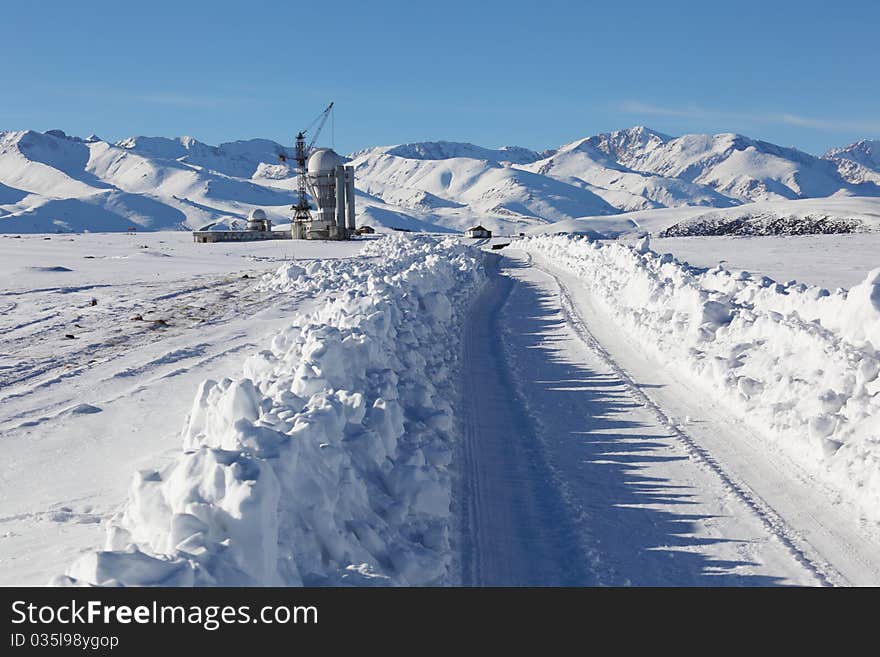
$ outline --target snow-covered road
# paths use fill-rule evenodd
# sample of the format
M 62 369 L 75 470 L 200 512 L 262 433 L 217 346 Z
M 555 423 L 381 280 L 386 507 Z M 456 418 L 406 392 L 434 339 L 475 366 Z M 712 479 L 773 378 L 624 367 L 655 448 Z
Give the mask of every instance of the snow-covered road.
M 575 277 L 521 251 L 505 251 L 483 295 L 477 300 L 465 331 L 461 420 L 465 440 L 463 474 L 460 487 L 463 523 L 461 571 L 463 583 L 479 585 L 661 585 L 876 584 L 880 579 L 877 535 L 869 528 L 846 518 L 803 472 L 777 454 L 767 454 L 740 423 L 651 360 L 591 303 L 589 292 Z
M 560 585 L 586 583 L 589 577 L 584 569 L 575 526 L 558 491 L 547 485 L 552 475 L 533 433 L 526 411 L 517 398 L 499 339 L 502 321 L 499 317 L 514 288 L 513 278 L 495 272 L 474 305 L 465 328 L 461 409 L 465 493 L 461 513 L 465 540 L 461 566 L 463 583 L 470 585 Z
M 880 526 L 876 517 L 880 381 L 880 308 L 873 305 L 880 274 L 847 291 L 831 292 L 724 270 L 696 270 L 645 247 L 561 237 L 527 238 L 498 252 L 482 242 L 395 235 L 368 243 L 253 245 L 204 250 L 176 235 L 0 239 L 0 389 L 0 585 L 44 583 L 366 585 L 880 585 Z

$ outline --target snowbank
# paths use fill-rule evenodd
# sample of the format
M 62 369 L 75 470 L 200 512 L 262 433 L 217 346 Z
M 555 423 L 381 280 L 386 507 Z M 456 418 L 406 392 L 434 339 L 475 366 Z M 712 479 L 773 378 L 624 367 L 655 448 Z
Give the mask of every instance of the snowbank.
M 544 255 L 555 264 L 578 275 L 621 327 L 649 350 L 686 376 L 695 378 L 808 469 L 860 507 L 864 516 L 880 520 L 880 369 L 880 269 L 873 270 L 859 286 L 834 292 L 797 283 L 780 284 L 766 277 L 754 277 L 746 272 L 732 273 L 720 267 L 706 271 L 680 263 L 670 254 L 660 255 L 652 252 L 646 238 L 637 246 L 560 236 L 522 239 L 522 248 Z
M 396 236 L 369 243 L 361 258 L 283 265 L 260 284 L 281 294 L 303 293 L 324 298 L 313 312 L 294 318 L 291 326 L 274 337 L 269 348 L 247 359 L 242 378 L 202 382 L 182 432 L 182 453 L 163 471 L 138 472 L 132 483 L 128 503 L 110 524 L 106 548 L 80 558 L 55 584 L 146 585 L 424 585 L 444 582 L 449 563 L 450 479 L 447 469 L 452 456 L 452 372 L 456 366 L 460 318 L 474 290 L 483 280 L 481 252 L 455 242 Z

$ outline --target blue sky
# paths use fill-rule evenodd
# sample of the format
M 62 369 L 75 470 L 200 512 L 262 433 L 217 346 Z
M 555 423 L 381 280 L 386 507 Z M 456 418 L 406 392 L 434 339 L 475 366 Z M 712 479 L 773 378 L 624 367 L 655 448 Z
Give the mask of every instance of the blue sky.
M 865 137 L 880 138 L 880 2 L 748 1 L 727 2 L 520 2 L 513 0 L 327 2 L 328 15 L 314 2 L 89 1 L 72 2 L 4 0 L 0 8 L 0 129 L 60 129 L 83 136 L 93 132 L 112 141 L 129 135 L 191 135 L 210 143 L 261 136 L 287 143 L 332 100 L 336 100 L 335 145 L 343 153 L 372 145 L 439 139 L 474 142 L 486 146 L 517 145 L 540 149 L 616 128 L 642 124 L 675 135 L 690 132 L 738 132 L 815 153 Z

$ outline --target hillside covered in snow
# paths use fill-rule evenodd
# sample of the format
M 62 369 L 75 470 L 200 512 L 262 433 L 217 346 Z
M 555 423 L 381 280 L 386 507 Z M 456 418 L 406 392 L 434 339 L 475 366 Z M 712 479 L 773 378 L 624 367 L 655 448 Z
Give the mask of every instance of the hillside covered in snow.
M 662 237 L 679 237 L 736 235 L 793 235 L 873 232 L 880 229 L 880 199 L 873 197 L 855 197 L 836 195 L 826 198 L 758 201 L 726 208 L 718 208 L 694 206 L 633 211 L 610 216 L 588 216 L 535 226 L 526 232 L 530 234 L 576 233 L 611 238 L 628 235 L 642 235 L 646 233 Z
M 501 233 L 525 232 L 559 222 L 673 208 L 727 209 L 753 204 L 832 198 L 834 205 L 856 196 L 867 213 L 880 206 L 880 142 L 866 140 L 830 151 L 821 157 L 735 134 L 668 136 L 641 126 L 580 139 L 542 153 L 519 147 L 494 149 L 456 142 L 427 142 L 370 148 L 350 155 L 359 191 L 358 222 L 380 228 L 443 232 L 458 231 L 477 222 Z M 111 143 L 93 135 L 83 139 L 55 130 L 42 133 L 32 131 L 0 132 L 0 233 L 14 233 L 194 229 L 210 224 L 234 225 L 256 207 L 264 208 L 276 224 L 287 223 L 295 195 L 295 170 L 278 156 L 290 149 L 270 140 L 254 139 L 211 146 L 192 138 L 132 137 Z M 668 215 L 670 221 L 661 231 L 681 222 L 682 214 Z M 847 229 L 846 217 L 835 216 L 832 225 Z

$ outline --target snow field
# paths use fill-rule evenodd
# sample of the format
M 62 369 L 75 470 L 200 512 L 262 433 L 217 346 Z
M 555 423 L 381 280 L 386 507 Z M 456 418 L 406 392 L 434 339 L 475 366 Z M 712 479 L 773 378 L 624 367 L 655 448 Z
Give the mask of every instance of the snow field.
M 522 239 L 521 248 L 544 256 L 551 262 L 577 275 L 621 328 L 682 375 L 707 383 L 710 391 L 832 489 L 857 506 L 863 516 L 880 521 L 880 353 L 880 269 L 871 271 L 862 283 L 848 290 L 830 291 L 794 282 L 783 284 L 744 272 L 732 273 L 719 266 L 711 270 L 698 269 L 677 261 L 671 254 L 654 254 L 646 237 L 636 246 L 564 236 L 541 236 Z
M 456 369 L 461 320 L 475 289 L 484 282 L 481 252 L 453 241 L 393 236 L 368 244 L 362 258 L 313 261 L 304 266 L 287 263 L 261 281 L 262 286 L 280 293 L 305 292 L 325 300 L 311 312 L 296 317 L 265 349 L 246 360 L 242 377 L 202 382 L 182 431 L 182 452 L 164 470 L 138 472 L 132 482 L 128 502 L 109 524 L 105 550 L 89 552 L 53 581 L 57 584 L 136 585 L 422 585 L 444 583 L 450 561 L 450 473 L 453 382 L 450 375 Z
M 832 235 L 770 236 L 754 236 L 662 238 L 651 237 L 651 249 L 659 253 L 671 252 L 681 261 L 703 268 L 711 268 L 721 264 L 730 271 L 745 270 L 756 276 L 766 275 L 778 281 L 789 281 L 793 279 L 833 290 L 838 287 L 849 289 L 864 280 L 866 271 L 878 265 L 876 255 L 880 247 L 880 233 L 852 233 Z

